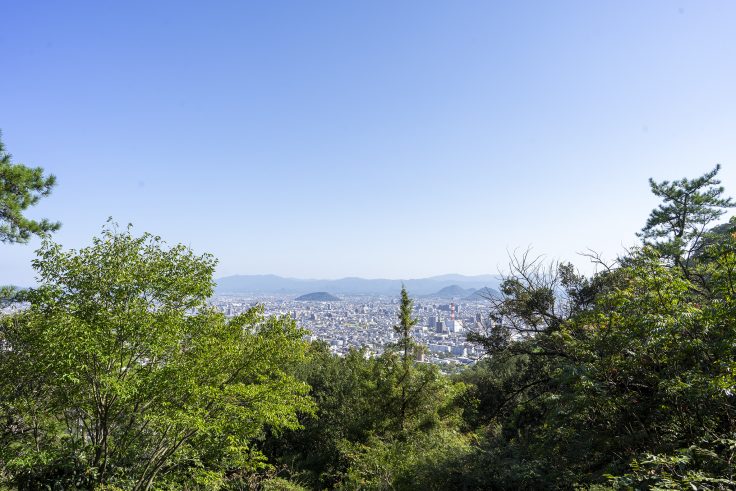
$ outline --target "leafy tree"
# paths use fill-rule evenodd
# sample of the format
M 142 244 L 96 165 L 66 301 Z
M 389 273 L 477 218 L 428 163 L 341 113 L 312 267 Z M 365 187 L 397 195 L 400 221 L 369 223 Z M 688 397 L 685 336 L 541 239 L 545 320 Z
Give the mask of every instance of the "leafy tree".
M 379 411 L 379 404 L 375 397 L 376 393 L 375 366 L 378 360 L 368 357 L 366 351 L 353 349 L 343 357 L 334 355 L 323 341 L 317 341 L 310 344 L 306 360 L 295 369 L 295 375 L 311 387 L 311 396 L 318 408 L 314 414 L 302 414 L 300 420 L 302 427 L 295 431 L 269 434 L 263 445 L 264 453 L 269 456 L 269 460 L 288 467 L 291 474 L 295 479 L 307 481 L 314 489 L 332 489 L 343 479 L 348 464 L 343 452 L 346 442 L 365 443 L 375 428 L 380 426 L 386 415 Z
M 0 442 L 0 476 L 17 487 L 33 489 L 48 486 L 91 489 L 104 484 L 136 490 L 191 486 L 212 490 L 267 465 L 252 443 L 267 428 L 297 428 L 297 412 L 313 410 L 306 385 L 290 375 L 290 367 L 304 357 L 303 332 L 288 318 L 264 317 L 260 307 L 229 320 L 208 306 L 215 260 L 209 255 L 197 256 L 183 246 L 166 247 L 160 239 L 147 234 L 138 237 L 106 227 L 90 247 L 66 251 L 46 238 L 34 263 L 42 286 L 28 292 L 29 309 L 3 319 L 0 341 L 0 406 L 5 423 Z
M 18 163 L 13 163 L 11 154 L 7 153 L 4 145 L 0 139 L 0 242 L 11 243 L 27 243 L 32 235 L 42 235 L 59 229 L 60 223 L 44 219 L 37 221 L 25 217 L 23 213 L 27 208 L 36 204 L 41 198 L 49 195 L 57 179 L 52 175 L 44 176 L 42 168 L 30 168 Z
M 481 443 L 466 480 L 499 489 L 536 489 L 599 485 L 627 489 L 731 489 L 734 485 L 735 390 L 736 336 L 734 310 L 736 275 L 736 242 L 731 225 L 708 229 L 730 203 L 713 179 L 718 169 L 699 179 L 656 184 L 653 189 L 665 202 L 653 213 L 644 229 L 659 240 L 629 253 L 588 279 L 563 264 L 544 268 L 522 257 L 502 285 L 503 297 L 495 300 L 493 313 L 500 322 L 489 326 L 489 332 L 475 335 L 491 356 L 459 378 L 474 387 L 467 395 L 476 397 L 477 411 L 467 411 L 469 424 L 480 429 Z M 658 224 L 656 217 L 680 217 Z
M 443 426 L 412 434 L 411 438 L 397 439 L 384 439 L 373 437 L 366 443 L 354 445 L 346 449 L 347 459 L 352 463 L 338 489 L 373 490 L 383 490 L 388 489 L 413 490 L 478 489 L 477 483 L 468 481 L 465 474 L 465 462 L 472 454 L 472 439 L 451 427 Z

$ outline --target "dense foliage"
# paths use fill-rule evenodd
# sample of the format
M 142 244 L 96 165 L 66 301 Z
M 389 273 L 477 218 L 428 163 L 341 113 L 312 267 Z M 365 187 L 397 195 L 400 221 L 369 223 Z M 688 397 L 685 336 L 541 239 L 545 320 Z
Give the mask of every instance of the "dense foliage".
M 736 242 L 733 225 L 720 226 L 709 233 L 704 227 L 731 205 L 715 179 L 716 170 L 698 179 L 651 184 L 657 196 L 665 195 L 663 205 L 653 212 L 641 236 L 657 241 L 631 251 L 611 266 L 595 258 L 602 270 L 591 278 L 581 277 L 566 263 L 547 269 L 527 257 L 512 262 L 512 274 L 503 282 L 504 297 L 496 301 L 493 310 L 500 322 L 476 337 L 491 354 L 481 365 L 461 376 L 474 387 L 481 404 L 475 424 L 486 425 L 482 457 L 477 463 L 478 487 L 502 489 L 568 487 L 575 484 L 645 489 L 729 489 L 736 486 L 733 457 L 736 446 L 735 376 L 736 314 L 733 291 L 736 284 Z
M 547 264 L 527 252 L 512 259 L 499 296 L 490 298 L 486 327 L 471 336 L 488 354 L 477 365 L 450 376 L 421 361 L 423 349 L 412 340 L 412 301 L 404 289 L 397 315 L 397 342 L 378 357 L 358 349 L 338 358 L 321 342 L 302 342 L 303 334 L 289 318 L 265 318 L 257 307 L 230 321 L 208 307 L 214 261 L 180 246 L 168 248 L 157 238 L 106 229 L 90 248 L 67 252 L 46 239 L 35 264 L 42 285 L 24 294 L 28 309 L 3 317 L 0 344 L 0 483 L 24 489 L 402 489 L 736 489 L 736 222 L 715 224 L 732 204 L 718 184 L 717 168 L 700 178 L 650 184 L 663 205 L 653 211 L 640 234 L 643 243 L 609 264 L 592 255 L 599 272 L 587 278 L 568 263 Z
M 365 351 L 353 350 L 343 358 L 332 355 L 323 343 L 313 343 L 308 361 L 300 370 L 300 377 L 311 386 L 318 412 L 303 419 L 303 429 L 265 440 L 264 445 L 272 460 L 282 463 L 296 479 L 311 488 L 382 489 L 397 487 L 404 489 L 430 489 L 442 487 L 452 479 L 454 470 L 444 464 L 455 455 L 468 453 L 470 449 L 468 436 L 460 433 L 460 407 L 458 403 L 465 390 L 464 384 L 453 382 L 439 372 L 438 367 L 414 361 L 422 350 L 411 338 L 411 329 L 417 321 L 411 317 L 412 303 L 404 289 L 395 330 L 399 336 L 398 341 L 377 358 L 368 357 Z
M 259 308 L 228 321 L 205 303 L 212 292 L 213 258 L 195 255 L 183 246 L 166 248 L 159 238 L 108 229 L 89 248 L 67 251 L 46 239 L 34 264 L 42 284 L 25 295 L 30 308 L 2 319 L 0 370 L 0 415 L 4 423 L 0 437 L 0 460 L 3 478 L 18 488 L 90 489 L 109 484 L 122 489 L 215 488 L 264 466 L 262 455 L 250 444 L 266 428 L 296 428 L 298 411 L 311 412 L 307 386 L 289 374 L 289 367 L 304 355 L 303 332 L 288 318 L 264 318 Z

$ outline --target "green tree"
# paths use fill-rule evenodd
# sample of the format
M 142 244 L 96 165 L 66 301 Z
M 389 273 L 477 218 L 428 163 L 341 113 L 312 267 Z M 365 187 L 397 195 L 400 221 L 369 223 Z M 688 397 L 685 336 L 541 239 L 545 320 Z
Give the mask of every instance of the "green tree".
M 495 300 L 493 312 L 499 322 L 475 337 L 491 355 L 460 379 L 474 386 L 467 394 L 475 397 L 477 411 L 468 411 L 468 423 L 479 427 L 481 442 L 466 481 L 497 489 L 536 489 L 588 487 L 594 484 L 629 489 L 732 489 L 735 483 L 736 416 L 734 367 L 736 363 L 736 320 L 734 307 L 736 276 L 736 243 L 732 224 L 713 228 L 713 223 L 731 203 L 714 179 L 718 168 L 698 179 L 653 184 L 653 190 L 664 202 L 652 214 L 645 228 L 645 247 L 633 249 L 610 266 L 597 260 L 601 270 L 589 279 L 578 274 L 568 265 L 539 266 L 536 260 L 517 259 L 501 287 L 503 297 Z
M 399 387 L 400 394 L 398 404 L 399 405 L 398 414 L 399 426 L 402 431 L 405 429 L 407 414 L 411 400 L 420 395 L 411 393 L 422 389 L 417 387 L 412 390 L 411 384 L 415 359 L 419 351 L 419 346 L 414 342 L 411 331 L 417 323 L 417 319 L 412 317 L 413 306 L 413 302 L 409 297 L 405 287 L 402 285 L 399 311 L 398 316 L 399 323 L 393 326 L 394 331 L 396 332 L 399 338 L 394 347 L 399 350 L 401 357 L 401 372 L 397 382 Z
M 679 180 L 656 182 L 651 178 L 649 182 L 652 193 L 662 199 L 662 203 L 652 211 L 644 227 L 639 235 L 646 243 L 654 246 L 665 257 L 670 259 L 678 266 L 688 271 L 687 267 L 693 255 L 700 249 L 709 227 L 726 212 L 726 209 L 736 206 L 730 197 L 723 197 L 724 189 L 716 178 L 721 166 L 717 164 L 714 169 L 695 179 L 684 178 Z
M 291 474 L 301 481 L 307 481 L 313 489 L 332 489 L 342 480 L 348 466 L 342 450 L 348 442 L 365 443 L 375 428 L 380 427 L 387 414 L 379 410 L 380 404 L 376 399 L 375 367 L 377 360 L 368 356 L 365 350 L 352 349 L 343 357 L 332 354 L 324 341 L 314 341 L 310 346 L 307 359 L 296 370 L 297 377 L 311 386 L 311 395 L 318 407 L 315 414 L 304 414 L 300 417 L 303 429 L 268 435 L 264 443 L 264 451 L 274 463 L 288 466 Z
M 45 176 L 41 167 L 31 168 L 21 164 L 13 163 L 11 154 L 7 153 L 4 145 L 0 139 L 0 242 L 11 243 L 27 243 L 32 235 L 41 235 L 58 230 L 60 226 L 60 222 L 51 222 L 45 218 L 39 221 L 26 218 L 23 214 L 27 208 L 36 204 L 41 198 L 49 195 L 57 179 L 52 175 Z
M 27 294 L 28 310 L 3 318 L 0 345 L 0 407 L 6 422 L 0 443 L 0 477 L 21 488 L 57 487 L 90 489 L 103 484 L 138 490 L 190 486 L 217 490 L 229 480 L 266 466 L 265 460 L 252 443 L 267 428 L 297 428 L 297 412 L 313 410 L 306 385 L 290 375 L 290 367 L 300 361 L 305 351 L 304 332 L 288 318 L 265 317 L 258 307 L 230 320 L 208 306 L 215 260 L 209 255 L 197 256 L 183 246 L 166 247 L 160 239 L 147 234 L 138 237 L 108 228 L 87 248 L 66 251 L 46 238 L 34 263 L 41 285 Z
M 417 321 L 412 315 L 413 303 L 406 290 L 402 287 L 398 317 L 398 323 L 393 327 L 399 339 L 387 347 L 386 351 L 380 356 L 374 366 L 376 386 L 376 400 L 380 402 L 380 410 L 385 416 L 381 432 L 386 434 L 409 435 L 418 428 L 436 423 L 439 421 L 438 410 L 447 400 L 449 381 L 444 379 L 435 366 L 416 361 L 426 348 L 417 344 L 414 340 L 411 332 Z
M 437 489 L 446 487 L 453 481 L 450 463 L 447 469 L 437 469 L 441 462 L 449 462 L 468 451 L 469 444 L 466 438 L 458 433 L 461 409 L 457 403 L 467 387 L 461 383 L 454 383 L 440 372 L 437 366 L 419 362 L 415 359 L 424 349 L 413 340 L 411 331 L 418 321 L 412 317 L 413 303 L 406 290 L 402 288 L 397 324 L 393 327 L 399 338 L 374 362 L 372 378 L 375 384 L 370 396 L 381 417 L 374 419 L 374 427 L 366 441 L 347 441 L 342 447 L 342 452 L 349 465 L 340 486 L 345 489 Z M 441 447 L 445 452 L 436 452 Z
M 470 438 L 459 433 L 460 407 L 457 403 L 466 389 L 463 383 L 455 383 L 441 374 L 436 366 L 417 362 L 415 358 L 422 349 L 412 338 L 412 329 L 416 322 L 412 315 L 412 301 L 404 289 L 401 299 L 396 330 L 399 339 L 380 356 L 370 357 L 365 350 L 351 350 L 344 358 L 333 355 L 324 343 L 312 343 L 309 359 L 295 372 L 312 387 L 312 395 L 318 406 L 317 414 L 302 416 L 303 429 L 268 436 L 264 444 L 264 450 L 275 462 L 288 466 L 291 477 L 300 482 L 309 482 L 314 489 L 436 489 L 456 486 L 458 482 L 455 462 L 471 452 Z

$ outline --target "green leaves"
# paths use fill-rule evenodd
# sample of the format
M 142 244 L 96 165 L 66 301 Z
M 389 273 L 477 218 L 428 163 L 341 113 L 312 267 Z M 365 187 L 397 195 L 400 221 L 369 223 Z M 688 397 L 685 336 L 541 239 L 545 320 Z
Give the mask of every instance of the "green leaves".
M 353 489 L 532 489 L 606 486 L 657 489 L 725 489 L 734 487 L 736 436 L 736 237 L 733 223 L 705 229 L 734 203 L 722 197 L 715 169 L 701 178 L 650 184 L 664 203 L 653 212 L 641 236 L 647 241 L 610 266 L 595 258 L 602 271 L 587 279 L 566 262 L 547 265 L 526 253 L 512 261 L 499 298 L 493 297 L 490 331 L 474 335 L 490 356 L 455 378 L 444 377 L 436 367 L 415 361 L 420 349 L 412 338 L 412 301 L 402 289 L 395 344 L 373 359 L 358 349 L 339 359 L 320 343 L 305 345 L 304 333 L 290 318 L 268 317 L 259 306 L 230 320 L 208 306 L 215 260 L 147 234 L 138 237 L 109 224 L 88 248 L 67 251 L 45 238 L 34 263 L 42 284 L 34 290 L 7 293 L 28 302 L 28 309 L 0 318 L 0 453 L 0 482 L 23 488 L 45 487 L 124 489 L 208 489 L 287 486 L 272 476 L 286 469 L 291 478 L 319 487 Z
M 492 326 L 492 332 L 474 337 L 488 350 L 489 357 L 464 376 L 478 402 L 471 422 L 492 428 L 475 463 L 485 486 L 501 488 L 587 487 L 599 483 L 623 489 L 732 489 L 735 472 L 733 447 L 727 444 L 736 432 L 736 405 L 734 401 L 736 346 L 736 237 L 733 223 L 712 226 L 734 203 L 723 195 L 716 168 L 702 177 L 671 182 L 650 182 L 654 194 L 662 199 L 662 204 L 652 212 L 641 234 L 645 246 L 630 250 L 612 266 L 593 258 L 603 271 L 587 279 L 565 264 L 554 264 L 546 269 L 526 254 L 512 260 L 511 271 L 501 286 L 504 297 L 493 302 L 493 313 L 502 324 Z
M 1 408 L 19 430 L 9 436 L 9 445 L 0 450 L 0 465 L 5 476 L 18 485 L 43 486 L 50 473 L 59 476 L 84 476 L 82 487 L 111 484 L 127 489 L 148 489 L 161 483 L 182 483 L 195 478 L 218 487 L 232 468 L 253 470 L 263 465 L 263 459 L 250 443 L 267 428 L 298 428 L 297 413 L 313 411 L 306 384 L 295 379 L 285 368 L 304 359 L 304 332 L 289 318 L 265 318 L 259 307 L 229 321 L 208 306 L 215 260 L 209 255 L 198 256 L 183 246 L 168 247 L 157 237 L 146 234 L 136 237 L 111 225 L 85 249 L 65 251 L 46 238 L 34 263 L 42 285 L 26 294 L 30 308 L 14 316 L 2 318 L 5 349 L 0 352 Z

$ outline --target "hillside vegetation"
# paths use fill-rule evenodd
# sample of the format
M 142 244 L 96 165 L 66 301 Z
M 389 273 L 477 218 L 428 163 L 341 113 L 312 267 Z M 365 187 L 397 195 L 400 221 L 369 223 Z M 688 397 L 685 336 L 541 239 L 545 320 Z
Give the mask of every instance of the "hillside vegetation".
M 417 362 L 423 349 L 412 340 L 412 301 L 403 289 L 395 329 L 398 341 L 375 359 L 356 349 L 343 358 L 334 356 L 323 343 L 303 341 L 305 333 L 287 317 L 266 317 L 258 307 L 230 320 L 206 305 L 213 290 L 214 258 L 109 225 L 86 249 L 64 250 L 47 237 L 34 263 L 41 285 L 16 295 L 28 308 L 0 317 L 0 485 L 10 489 L 226 489 L 401 489 L 734 489 L 736 446 L 736 222 L 720 223 L 733 202 L 723 196 L 716 169 L 699 178 L 649 183 L 662 204 L 651 212 L 640 234 L 641 243 L 611 262 L 591 254 L 598 273 L 585 277 L 569 263 L 550 263 L 529 253 L 514 257 L 496 295 L 490 295 L 486 328 L 471 335 L 488 355 L 478 364 L 454 376 L 443 375 L 435 366 Z

